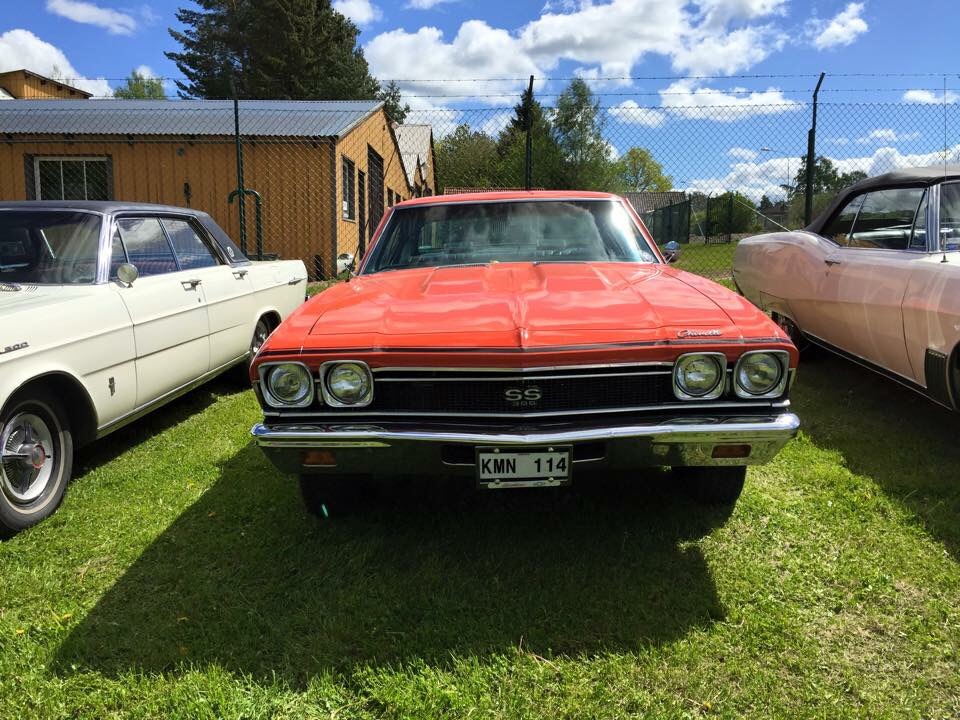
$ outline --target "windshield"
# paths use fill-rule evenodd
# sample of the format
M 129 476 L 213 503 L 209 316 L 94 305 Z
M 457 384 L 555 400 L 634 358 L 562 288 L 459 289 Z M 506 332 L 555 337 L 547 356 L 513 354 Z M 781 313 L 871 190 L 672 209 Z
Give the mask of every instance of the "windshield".
M 0 213 L 0 282 L 34 284 L 92 284 L 96 277 L 101 217 L 95 214 L 63 211 L 36 212 L 4 211 Z
M 396 210 L 364 269 L 364 274 L 396 269 L 504 262 L 570 262 L 601 261 L 653 263 L 658 261 L 639 229 L 619 202 L 607 200 L 576 200 L 572 201 L 514 201 L 412 206 Z

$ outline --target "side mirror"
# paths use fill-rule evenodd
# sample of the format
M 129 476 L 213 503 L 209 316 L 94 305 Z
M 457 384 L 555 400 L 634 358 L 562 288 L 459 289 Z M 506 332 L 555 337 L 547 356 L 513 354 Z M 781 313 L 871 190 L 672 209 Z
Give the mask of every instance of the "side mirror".
M 681 247 L 679 243 L 675 241 L 670 241 L 663 247 L 663 253 L 667 263 L 675 263 L 680 257 L 681 251 Z
M 129 287 L 139 278 L 139 272 L 136 266 L 130 263 L 124 263 L 119 265 L 116 271 L 116 276 L 119 281 L 126 286 Z
M 347 271 L 351 272 L 355 269 L 356 261 L 354 255 L 349 253 L 343 253 L 337 256 L 337 276 Z

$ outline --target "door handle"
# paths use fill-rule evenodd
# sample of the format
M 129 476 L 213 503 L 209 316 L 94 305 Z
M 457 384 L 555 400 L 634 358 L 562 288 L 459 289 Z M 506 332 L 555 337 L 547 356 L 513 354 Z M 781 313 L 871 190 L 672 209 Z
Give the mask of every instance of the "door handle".
M 841 261 L 837 259 L 829 258 L 825 258 L 823 262 L 829 266 L 837 265 L 841 264 Z
M 182 284 L 185 290 L 191 290 L 195 288 L 202 283 L 202 279 L 190 279 L 182 281 Z
M 306 278 L 300 277 L 293 277 L 288 281 L 287 285 L 295 285 L 304 280 Z
M 244 278 L 248 274 L 248 270 L 244 269 L 239 270 L 234 270 L 233 273 L 234 277 L 239 280 Z

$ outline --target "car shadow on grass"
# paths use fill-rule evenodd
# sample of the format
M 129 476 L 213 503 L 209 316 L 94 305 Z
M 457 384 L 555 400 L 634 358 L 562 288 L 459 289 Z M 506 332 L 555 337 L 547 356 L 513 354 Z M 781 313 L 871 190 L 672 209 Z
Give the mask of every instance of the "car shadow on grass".
M 960 416 L 908 389 L 867 369 L 820 350 L 813 358 L 802 360 L 797 382 L 791 394 L 795 410 L 801 419 L 803 431 L 820 447 L 839 451 L 850 471 L 872 478 L 888 494 L 916 514 L 930 533 L 940 540 L 956 559 L 960 556 Z
M 212 664 L 258 678 L 303 687 L 311 677 L 330 672 L 350 674 L 365 667 L 418 662 L 447 667 L 458 657 L 524 651 L 546 657 L 635 650 L 677 639 L 724 616 L 709 569 L 696 541 L 726 520 L 729 512 L 696 507 L 669 494 L 667 476 L 657 472 L 631 478 L 583 478 L 576 487 L 545 491 L 476 492 L 470 483 L 399 480 L 380 491 L 357 517 L 322 521 L 304 514 L 294 481 L 273 471 L 257 448 L 250 444 L 223 466 L 220 479 L 163 533 L 107 592 L 62 645 L 53 668 L 65 675 L 86 668 L 117 676 L 131 671 L 161 673 Z

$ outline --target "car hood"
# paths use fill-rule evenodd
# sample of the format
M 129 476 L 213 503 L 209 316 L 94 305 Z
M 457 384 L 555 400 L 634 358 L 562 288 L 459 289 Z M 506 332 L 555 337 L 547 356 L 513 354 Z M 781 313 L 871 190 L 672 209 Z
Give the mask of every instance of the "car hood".
M 46 306 L 68 301 L 81 294 L 79 287 L 75 287 L 55 285 L 19 285 L 20 290 L 7 290 L 0 286 L 0 324 L 6 321 L 11 313 L 32 310 L 39 306 Z
M 361 276 L 327 290 L 302 308 L 287 326 L 286 346 L 308 348 L 444 347 L 455 348 L 525 348 L 634 342 L 682 337 L 678 332 L 704 331 L 708 337 L 741 338 L 735 311 L 756 318 L 756 309 L 745 310 L 739 298 L 723 288 L 664 265 L 624 263 L 499 263 L 479 266 L 412 269 Z

